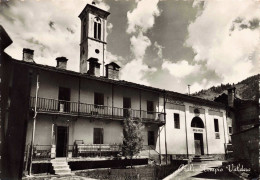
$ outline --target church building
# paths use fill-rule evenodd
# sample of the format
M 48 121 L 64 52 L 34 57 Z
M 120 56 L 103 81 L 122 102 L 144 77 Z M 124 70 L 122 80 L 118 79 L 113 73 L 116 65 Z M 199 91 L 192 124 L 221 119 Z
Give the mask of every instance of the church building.
M 25 140 L 20 142 L 24 148 L 24 166 L 27 167 L 30 156 L 30 146 L 33 141 L 33 161 L 45 160 L 53 162 L 59 157 L 65 157 L 68 162 L 75 159 L 94 157 L 106 157 L 117 156 L 121 151 L 120 146 L 123 142 L 123 121 L 130 113 L 133 119 L 140 119 L 144 125 L 143 133 L 144 147 L 138 158 L 152 158 L 159 163 L 176 159 L 183 159 L 199 155 L 209 156 L 219 159 L 225 159 L 226 146 L 229 142 L 228 126 L 225 106 L 220 103 L 206 100 L 175 92 L 120 80 L 120 66 L 114 62 L 106 63 L 107 35 L 107 19 L 110 13 L 99 8 L 94 4 L 87 4 L 79 16 L 81 21 L 80 54 L 80 72 L 68 71 L 66 62 L 70 60 L 65 57 L 56 57 L 57 66 L 55 67 L 38 64 L 34 61 L 34 51 L 29 49 L 23 49 L 23 60 L 8 59 L 8 70 L 5 81 L 8 86 L 6 90 L 6 104 L 8 111 L 5 112 L 6 126 L 6 136 L 13 131 L 9 126 L 11 121 L 17 121 L 20 112 L 26 115 L 20 116 L 24 121 L 21 130 L 25 135 Z M 20 99 L 24 100 L 24 109 L 13 117 Z M 56 168 L 55 173 L 64 173 L 57 170 Z M 23 93 L 16 91 L 21 88 Z M 15 94 L 19 93 L 19 98 Z

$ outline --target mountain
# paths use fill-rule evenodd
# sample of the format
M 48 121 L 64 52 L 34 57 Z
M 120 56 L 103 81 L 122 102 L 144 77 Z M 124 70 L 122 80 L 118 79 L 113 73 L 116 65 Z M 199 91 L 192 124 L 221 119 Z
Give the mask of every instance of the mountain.
M 191 95 L 193 96 L 203 98 L 203 99 L 214 100 L 214 98 L 222 94 L 222 93 L 226 93 L 227 95 L 227 89 L 231 88 L 233 85 L 236 89 L 236 96 L 242 99 L 247 100 L 257 100 L 257 96 L 259 89 L 260 74 L 258 74 L 253 76 L 246 78 L 248 79 L 242 80 L 242 81 L 232 85 L 228 83 L 229 84 L 222 84 L 219 86 L 214 86 L 206 90 L 202 90 Z

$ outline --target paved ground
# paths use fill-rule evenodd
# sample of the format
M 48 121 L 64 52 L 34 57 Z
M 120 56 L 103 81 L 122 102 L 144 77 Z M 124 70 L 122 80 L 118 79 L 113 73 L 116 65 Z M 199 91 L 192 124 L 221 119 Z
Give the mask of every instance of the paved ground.
M 204 180 L 208 179 L 213 180 L 221 180 L 219 179 L 226 180 L 238 180 L 242 179 L 238 177 L 233 174 L 221 166 L 222 166 L 222 162 L 220 161 L 208 161 L 204 162 L 200 162 L 192 163 L 191 164 L 186 166 L 178 175 L 172 178 L 169 179 L 172 180 L 180 180 L 185 179 L 189 180 L 193 179 L 194 180 Z

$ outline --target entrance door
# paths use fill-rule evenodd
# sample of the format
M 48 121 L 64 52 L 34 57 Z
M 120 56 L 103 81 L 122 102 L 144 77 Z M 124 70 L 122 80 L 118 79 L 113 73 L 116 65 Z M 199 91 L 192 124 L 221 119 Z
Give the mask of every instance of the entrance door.
M 204 155 L 203 139 L 203 134 L 201 133 L 194 133 L 194 137 L 195 151 L 195 155 Z
M 129 110 L 131 107 L 131 98 L 128 98 L 124 97 L 123 100 L 123 109 L 124 107 L 123 115 L 124 117 L 128 117 L 130 114 L 129 115 Z
M 70 98 L 70 89 L 68 88 L 59 87 L 59 111 L 62 112 L 69 112 L 70 110 L 70 102 L 69 104 Z
M 64 126 L 57 126 L 57 134 L 56 151 L 56 157 L 66 157 L 67 146 L 68 134 L 68 127 Z

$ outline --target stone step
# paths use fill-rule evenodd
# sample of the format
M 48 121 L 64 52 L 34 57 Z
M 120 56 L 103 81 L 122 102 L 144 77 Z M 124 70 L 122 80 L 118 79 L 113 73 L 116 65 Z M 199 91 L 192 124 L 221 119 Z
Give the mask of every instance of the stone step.
M 70 169 L 69 165 L 65 165 L 67 166 L 53 166 L 54 171 L 55 170 L 66 169 Z
M 66 162 L 55 162 L 51 164 L 54 166 L 64 166 L 69 164 Z
M 59 175 L 66 174 L 71 174 L 71 170 L 69 169 L 63 169 L 65 170 L 61 169 L 63 170 L 54 170 L 55 174 Z
M 201 156 L 195 155 L 192 160 L 192 162 L 198 162 L 207 161 L 211 161 L 215 160 L 212 156 L 208 156 L 204 155 Z
M 70 166 L 69 166 L 66 158 L 55 158 L 57 159 L 53 159 L 51 160 L 52 166 L 54 170 L 55 174 L 60 175 L 71 175 L 71 171 Z
M 51 162 L 67 162 L 67 159 L 65 158 L 54 158 L 56 159 L 52 159 Z

